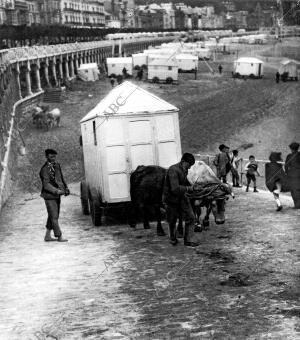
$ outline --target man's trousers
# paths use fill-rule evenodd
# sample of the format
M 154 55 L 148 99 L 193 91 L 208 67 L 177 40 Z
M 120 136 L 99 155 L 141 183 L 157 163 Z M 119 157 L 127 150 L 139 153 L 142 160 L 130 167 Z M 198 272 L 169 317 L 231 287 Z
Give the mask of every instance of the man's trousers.
M 188 242 L 194 242 L 194 233 L 195 221 L 195 217 L 190 201 L 185 197 L 180 204 L 176 205 L 167 204 L 167 220 L 169 224 L 169 231 L 171 240 L 176 240 L 176 223 L 179 216 L 181 215 L 184 221 L 185 221 L 185 225 L 184 240 Z
M 48 217 L 46 225 L 46 229 L 49 230 L 53 230 L 54 232 L 54 236 L 59 238 L 62 234 L 58 221 L 59 217 L 60 209 L 61 198 L 58 199 L 49 199 L 45 200 L 45 202 L 48 214 Z

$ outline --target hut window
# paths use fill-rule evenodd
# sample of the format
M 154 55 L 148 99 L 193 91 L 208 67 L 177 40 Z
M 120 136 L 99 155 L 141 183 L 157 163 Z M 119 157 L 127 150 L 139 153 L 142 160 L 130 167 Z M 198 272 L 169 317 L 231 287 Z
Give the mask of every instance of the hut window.
M 172 70 L 172 67 L 170 66 L 168 66 L 168 70 Z
M 253 66 L 253 63 L 251 63 L 251 66 Z
M 97 145 L 97 141 L 96 130 L 96 124 L 94 120 L 93 123 L 93 131 L 94 141 L 94 145 Z

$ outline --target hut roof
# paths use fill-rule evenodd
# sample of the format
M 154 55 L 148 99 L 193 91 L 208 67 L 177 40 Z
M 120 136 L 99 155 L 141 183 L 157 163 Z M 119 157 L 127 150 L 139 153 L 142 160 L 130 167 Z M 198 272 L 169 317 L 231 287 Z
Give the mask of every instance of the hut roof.
M 121 115 L 144 114 L 148 114 L 168 112 L 177 112 L 178 108 L 160 98 L 136 85 L 130 82 L 126 81 L 120 85 L 111 90 L 109 94 L 100 101 L 86 116 L 81 119 L 80 123 L 93 119 L 100 116 L 105 117 L 112 115 L 120 116 Z M 114 112 L 111 105 L 115 105 L 115 111 L 117 106 L 117 112 Z
M 250 57 L 242 57 L 238 59 L 237 58 L 236 62 L 241 63 L 252 63 L 250 64 L 259 63 L 263 63 L 263 61 L 259 60 L 261 59 Z

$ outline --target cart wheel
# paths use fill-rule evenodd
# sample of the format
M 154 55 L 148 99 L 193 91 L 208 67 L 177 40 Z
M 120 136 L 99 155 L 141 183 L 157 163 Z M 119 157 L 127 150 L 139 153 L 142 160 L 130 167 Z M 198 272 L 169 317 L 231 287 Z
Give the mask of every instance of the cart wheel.
M 154 77 L 152 81 L 154 82 L 152 83 L 158 83 L 159 82 L 159 78 L 158 77 Z
M 89 215 L 90 212 L 89 209 L 88 192 L 88 188 L 85 180 L 80 182 L 80 195 L 81 199 L 82 213 L 85 215 Z
M 173 79 L 170 77 L 169 76 L 166 80 L 167 85 L 168 84 L 172 84 L 173 83 Z
M 89 200 L 90 212 L 92 220 L 94 226 L 100 226 L 102 223 L 102 213 L 101 208 L 100 201 L 98 196 L 94 190 L 90 190 L 89 195 Z
M 255 77 L 254 74 L 250 74 L 249 78 L 250 77 L 252 79 L 256 78 Z

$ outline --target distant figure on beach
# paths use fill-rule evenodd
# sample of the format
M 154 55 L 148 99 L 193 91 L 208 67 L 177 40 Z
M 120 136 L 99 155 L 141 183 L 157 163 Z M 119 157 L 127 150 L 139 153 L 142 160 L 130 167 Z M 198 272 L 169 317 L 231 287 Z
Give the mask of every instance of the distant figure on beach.
M 123 79 L 122 75 L 118 75 L 117 77 L 117 81 L 118 85 L 122 84 L 123 80 Z
M 219 74 L 223 74 L 222 73 L 223 68 L 221 64 L 218 66 Z
M 126 79 L 128 75 L 127 71 L 128 70 L 124 67 L 122 71 L 124 78 Z
M 277 70 L 276 75 L 276 83 L 279 83 L 280 79 L 280 74 Z

